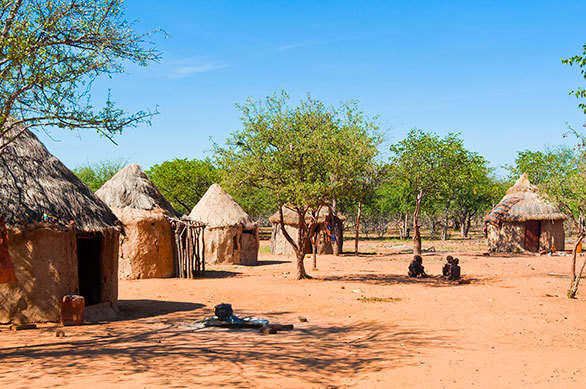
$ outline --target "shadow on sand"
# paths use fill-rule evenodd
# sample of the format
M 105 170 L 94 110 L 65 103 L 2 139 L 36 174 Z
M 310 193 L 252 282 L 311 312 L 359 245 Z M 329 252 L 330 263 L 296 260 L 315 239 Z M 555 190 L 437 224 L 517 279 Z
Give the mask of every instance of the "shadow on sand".
M 157 329 L 140 321 L 133 325 L 99 329 L 90 339 L 76 339 L 75 334 L 56 342 L 54 337 L 49 338 L 39 337 L 37 344 L 18 347 L 0 347 L 1 372 L 0 377 L 9 386 L 25 379 L 34 379 L 40 372 L 46 378 L 57 378 L 65 372 L 72 375 L 93 374 L 84 367 L 89 363 L 107 363 L 108 375 L 105 379 L 149 372 L 152 376 L 150 384 L 167 386 L 185 382 L 219 383 L 223 386 L 244 388 L 262 386 L 257 377 L 286 377 L 302 385 L 330 387 L 341 384 L 343 378 L 373 373 L 386 369 L 419 364 L 417 357 L 439 347 L 452 347 L 448 336 L 415 328 L 369 322 L 358 322 L 331 326 L 308 323 L 302 328 L 266 337 L 255 331 L 233 331 L 212 329 L 194 330 L 185 325 L 158 323 Z M 193 307 L 178 305 L 174 309 Z
M 318 278 L 319 280 L 328 281 L 357 282 L 362 283 L 380 285 L 405 284 L 418 284 L 429 287 L 450 287 L 459 286 L 467 284 L 480 284 L 488 282 L 490 280 L 485 278 L 481 279 L 467 276 L 462 277 L 462 281 L 450 281 L 440 276 L 433 276 L 433 275 L 422 278 L 415 278 L 405 275 L 370 273 L 368 274 L 354 274 L 335 276 L 327 276 L 322 278 Z

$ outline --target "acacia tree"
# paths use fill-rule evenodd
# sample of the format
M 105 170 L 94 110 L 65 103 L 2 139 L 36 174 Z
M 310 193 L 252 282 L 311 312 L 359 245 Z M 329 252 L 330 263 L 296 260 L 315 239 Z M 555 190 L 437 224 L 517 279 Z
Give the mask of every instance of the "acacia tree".
M 459 152 L 453 152 L 461 148 L 462 142 L 457 134 L 448 134 L 444 139 L 433 133 L 427 133 L 419 129 L 413 129 L 405 139 L 390 147 L 391 155 L 390 163 L 392 167 L 391 177 L 407 187 L 410 193 L 410 201 L 413 206 L 413 237 L 414 253 L 420 255 L 422 251 L 421 246 L 420 218 L 424 199 L 439 197 L 443 188 L 444 183 L 452 179 L 454 171 L 461 162 Z
M 159 54 L 152 48 L 146 47 L 145 35 L 133 33 L 130 25 L 124 18 L 122 0 L 0 0 L 0 152 L 28 128 L 51 126 L 72 129 L 92 129 L 109 138 L 124 128 L 149 119 L 153 114 L 144 111 L 128 114 L 116 107 L 109 94 L 100 110 L 94 106 L 90 92 L 93 81 L 101 75 L 108 75 L 124 72 L 123 64 L 129 62 L 145 66 L 150 62 L 158 60 Z
M 248 100 L 246 104 L 237 106 L 241 112 L 242 129 L 234 132 L 223 147 L 216 146 L 216 154 L 219 165 L 224 171 L 224 177 L 232 187 L 265 189 L 270 191 L 279 209 L 281 230 L 285 238 L 293 248 L 297 259 L 297 279 L 309 278 L 304 267 L 305 248 L 309 244 L 318 224 L 318 216 L 321 208 L 331 206 L 334 199 L 347 197 L 357 190 L 357 178 L 371 162 L 376 155 L 379 142 L 376 125 L 365 118 L 354 103 L 343 104 L 339 109 L 327 108 L 322 102 L 309 98 L 295 107 L 287 106 L 288 96 L 283 92 L 261 101 Z M 298 216 L 298 237 L 295 242 L 284 227 L 283 206 L 293 210 Z

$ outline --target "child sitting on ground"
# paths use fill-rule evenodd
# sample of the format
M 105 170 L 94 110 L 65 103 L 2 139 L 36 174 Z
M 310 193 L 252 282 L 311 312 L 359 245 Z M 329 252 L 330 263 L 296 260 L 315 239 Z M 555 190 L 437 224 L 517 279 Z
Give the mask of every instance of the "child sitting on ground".
M 458 280 L 460 279 L 461 269 L 459 265 L 458 266 L 459 260 L 458 258 L 454 258 L 451 263 L 449 269 L 448 280 L 453 281 Z
M 426 277 L 426 274 L 424 270 L 424 266 L 422 264 L 422 257 L 419 255 L 415 255 L 413 260 L 410 264 L 408 270 L 408 276 L 411 277 L 416 277 L 420 276 L 422 277 Z
M 449 254 L 446 258 L 446 265 L 445 263 L 442 269 L 442 275 L 445 277 L 449 277 L 450 267 L 453 261 L 453 257 L 450 255 Z

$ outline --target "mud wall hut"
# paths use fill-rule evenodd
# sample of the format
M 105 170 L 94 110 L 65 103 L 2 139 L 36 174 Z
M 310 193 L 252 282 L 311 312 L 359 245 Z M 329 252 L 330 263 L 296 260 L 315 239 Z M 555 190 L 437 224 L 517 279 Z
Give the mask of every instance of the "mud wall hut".
M 333 234 L 332 224 L 329 219 L 330 212 L 328 208 L 323 208 L 319 211 L 317 233 L 318 233 L 317 248 L 317 254 L 334 254 L 333 239 L 340 239 L 340 247 L 342 247 L 342 236 Z M 274 255 L 295 255 L 293 248 L 283 234 L 280 223 L 280 215 L 277 210 L 269 219 L 272 225 L 271 240 L 271 253 Z M 283 216 L 285 228 L 293 240 L 297 243 L 299 218 L 297 212 L 285 206 L 283 209 Z M 334 218 L 334 223 L 343 223 L 344 217 L 337 214 Z M 313 247 L 310 242 L 305 248 L 305 254 L 313 253 Z M 310 224 L 310 216 L 306 214 L 306 223 Z
M 102 304 L 109 309 L 117 310 L 118 280 L 117 282 L 119 232 L 115 224 L 117 218 L 104 203 L 94 195 L 90 189 L 45 148 L 32 132 L 25 130 L 23 134 L 7 145 L 0 156 L 0 194 L 1 212 L 6 219 L 8 251 L 14 267 L 17 282 L 0 284 L 0 323 L 23 323 L 30 322 L 59 321 L 62 296 L 70 294 L 79 294 L 85 296 L 86 306 Z
M 257 223 L 253 221 L 247 213 L 238 205 L 236 201 L 217 184 L 212 184 L 189 215 L 191 219 L 205 224 L 204 238 L 205 256 L 206 263 L 229 263 L 247 265 L 253 265 L 257 263 L 259 246 L 259 240 Z
M 106 203 L 123 224 L 123 229 L 120 238 L 119 261 L 119 279 L 164 278 L 174 276 L 175 269 L 174 264 L 173 234 L 170 222 L 167 217 L 176 215 L 174 209 L 150 180 L 137 164 L 130 164 L 121 170 L 108 181 L 95 194 Z
M 538 193 L 537 187 L 531 184 L 524 173 L 513 186 L 507 190 L 506 194 L 499 204 L 484 218 L 487 241 L 489 250 L 495 252 L 520 252 L 524 251 L 535 252 L 552 249 L 558 250 L 564 250 L 565 239 L 564 224 L 566 217 L 559 209 L 549 202 Z

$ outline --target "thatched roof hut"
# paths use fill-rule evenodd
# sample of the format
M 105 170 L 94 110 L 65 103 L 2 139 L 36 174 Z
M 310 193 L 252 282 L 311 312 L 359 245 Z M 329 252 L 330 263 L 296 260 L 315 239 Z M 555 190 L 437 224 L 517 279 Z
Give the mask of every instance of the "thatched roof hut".
M 192 219 L 205 224 L 205 254 L 206 262 L 215 263 L 231 263 L 247 265 L 257 264 L 259 241 L 257 223 L 240 207 L 236 201 L 217 184 L 212 184 L 188 216 Z
M 117 293 L 117 278 L 118 230 L 115 225 L 116 217 L 106 205 L 92 193 L 90 189 L 45 148 L 32 132 L 26 131 L 6 147 L 0 157 L 0 200 L 8 229 L 8 248 L 16 271 L 17 283 L 0 285 L 0 322 L 58 321 L 60 317 L 61 298 L 68 294 L 82 294 L 86 299 L 86 305 L 105 303 L 116 309 Z
M 506 194 L 501 201 L 484 219 L 489 248 L 492 251 L 528 251 L 535 252 L 548 249 L 563 250 L 565 237 L 564 226 L 565 215 L 538 192 L 537 186 L 531 184 L 524 173 L 512 187 L 507 190 Z
M 332 223 L 329 219 L 330 211 L 328 207 L 322 207 L 318 215 L 318 224 L 317 231 L 319 235 L 317 246 L 317 254 L 333 254 L 334 250 L 332 245 L 334 239 L 342 239 L 341 235 L 336 236 L 332 227 Z M 268 219 L 272 223 L 271 244 L 271 253 L 274 255 L 295 255 L 293 248 L 283 235 L 280 224 L 280 214 L 278 210 Z M 297 212 L 287 206 L 283 206 L 283 220 L 287 231 L 293 240 L 297 243 L 298 235 L 298 230 L 299 216 Z M 338 214 L 334 216 L 334 223 L 341 223 L 345 220 L 344 216 Z M 312 253 L 313 249 L 310 243 L 305 248 L 306 254 Z M 305 220 L 308 225 L 311 221 L 311 215 L 305 214 Z
M 137 164 L 130 164 L 122 169 L 101 187 L 95 194 L 108 205 L 124 225 L 123 233 L 120 237 L 119 264 L 119 278 L 124 279 L 159 278 L 172 277 L 174 273 L 173 235 L 171 225 L 167 217 L 176 215 L 174 209 Z

